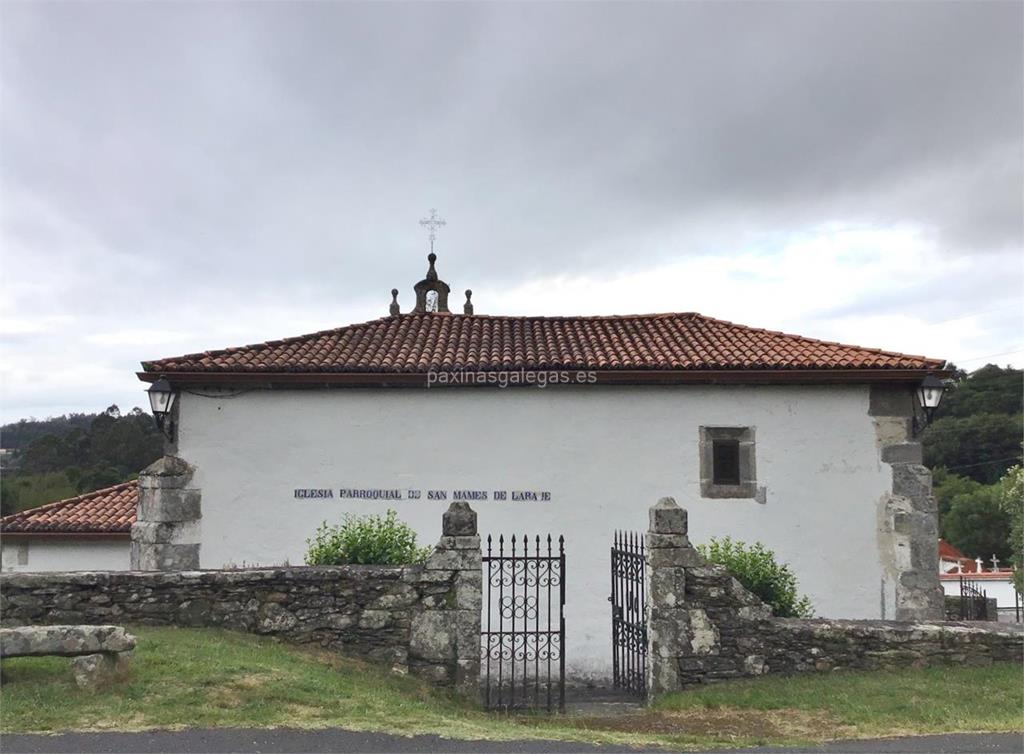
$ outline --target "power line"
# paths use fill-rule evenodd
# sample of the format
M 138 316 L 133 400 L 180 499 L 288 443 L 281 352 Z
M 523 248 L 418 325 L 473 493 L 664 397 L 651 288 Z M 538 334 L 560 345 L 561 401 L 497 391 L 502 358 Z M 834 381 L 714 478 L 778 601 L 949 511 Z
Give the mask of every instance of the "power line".
M 933 422 L 928 425 L 928 432 L 934 434 L 939 434 L 941 429 L 944 434 L 944 432 L 957 431 L 957 427 L 944 427 L 939 425 L 939 422 L 945 419 L 953 420 L 962 419 L 970 419 L 979 416 L 984 416 L 987 414 L 975 414 L 966 417 L 956 416 L 945 416 L 936 418 Z M 982 428 L 997 427 L 1002 426 L 1003 422 L 999 419 L 982 422 L 977 422 L 971 425 L 973 429 Z M 997 414 L 997 416 L 1009 419 L 1020 418 L 1021 414 Z
M 958 358 L 948 360 L 955 364 L 962 363 L 967 363 L 979 360 L 981 360 L 1003 355 L 1024 353 L 1024 347 L 1014 350 L 991 354 L 962 359 Z
M 926 323 L 927 325 L 934 326 L 944 324 L 974 317 L 981 316 L 1005 310 L 1011 308 L 1018 308 L 1022 305 L 1018 302 L 1013 302 L 1001 306 L 995 307 L 985 310 L 977 311 L 964 314 L 944 320 Z
M 1006 458 L 994 459 L 986 461 L 969 464 L 965 464 L 948 467 L 944 467 L 948 471 L 959 469 L 963 469 L 992 464 L 999 463 L 1012 460 L 1017 461 L 1021 461 L 1021 456 L 1015 456 Z

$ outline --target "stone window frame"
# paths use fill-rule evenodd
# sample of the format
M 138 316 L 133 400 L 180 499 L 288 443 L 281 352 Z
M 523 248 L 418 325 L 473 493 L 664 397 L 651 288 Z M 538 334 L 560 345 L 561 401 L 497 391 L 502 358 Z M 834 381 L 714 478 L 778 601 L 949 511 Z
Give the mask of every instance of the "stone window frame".
M 718 499 L 757 499 L 757 491 L 755 436 L 755 427 L 700 426 L 699 431 L 700 478 L 701 497 L 705 498 Z M 739 484 L 715 484 L 713 471 L 714 457 L 713 446 L 715 441 L 737 441 L 739 445 Z

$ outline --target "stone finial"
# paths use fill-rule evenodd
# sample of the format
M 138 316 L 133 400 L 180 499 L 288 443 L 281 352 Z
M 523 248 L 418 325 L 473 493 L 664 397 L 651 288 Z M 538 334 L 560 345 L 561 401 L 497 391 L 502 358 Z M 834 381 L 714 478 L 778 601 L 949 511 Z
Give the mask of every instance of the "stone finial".
M 468 289 L 465 292 L 466 297 L 466 301 L 464 305 L 464 315 L 474 315 L 474 308 L 472 302 L 471 303 L 472 290 Z
M 673 497 L 662 497 L 649 511 L 649 529 L 650 533 L 667 534 L 688 534 L 687 510 L 679 507 Z
M 472 536 L 478 534 L 477 523 L 477 514 L 466 501 L 452 502 L 442 518 L 442 530 L 443 536 Z
M 398 296 L 398 288 L 391 289 L 391 294 L 393 299 L 390 305 L 390 316 L 396 316 L 400 314 L 400 309 L 397 298 Z
M 429 281 L 438 281 L 438 276 L 435 268 L 435 264 L 437 257 L 435 253 L 431 252 L 428 256 L 428 262 L 429 266 L 426 274 L 425 279 Z
M 162 456 L 147 467 L 140 473 L 140 477 L 171 477 L 191 475 L 194 471 L 193 467 L 179 457 L 171 455 Z

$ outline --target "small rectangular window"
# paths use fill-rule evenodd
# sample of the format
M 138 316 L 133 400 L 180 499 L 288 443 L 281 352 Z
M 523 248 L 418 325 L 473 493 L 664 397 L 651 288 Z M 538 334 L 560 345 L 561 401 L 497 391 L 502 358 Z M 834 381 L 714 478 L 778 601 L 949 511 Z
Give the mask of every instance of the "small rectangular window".
M 738 440 L 714 440 L 713 445 L 713 483 L 717 485 L 738 485 L 740 481 L 740 446 Z
M 705 498 L 731 499 L 756 499 L 758 494 L 755 452 L 755 427 L 728 427 L 700 426 L 699 431 L 700 477 L 701 496 Z

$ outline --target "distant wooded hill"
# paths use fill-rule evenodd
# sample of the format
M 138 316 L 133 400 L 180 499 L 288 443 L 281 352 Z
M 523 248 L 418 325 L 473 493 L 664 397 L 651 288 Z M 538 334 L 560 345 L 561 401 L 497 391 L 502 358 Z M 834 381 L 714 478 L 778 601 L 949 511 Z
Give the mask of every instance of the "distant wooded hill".
M 41 420 L 33 419 L 23 419 L 16 422 L 0 426 L 0 444 L 3 448 L 17 451 L 25 448 L 33 441 L 47 435 L 62 437 L 76 429 L 87 430 L 93 420 L 101 414 L 72 413 L 64 415 Z
M 116 405 L 99 414 L 76 413 L 42 420 L 23 420 L 0 427 L 0 446 L 14 451 L 0 479 L 0 507 L 4 515 L 111 485 L 134 477 L 163 453 L 163 439 L 150 415 L 137 408 L 123 415 Z

